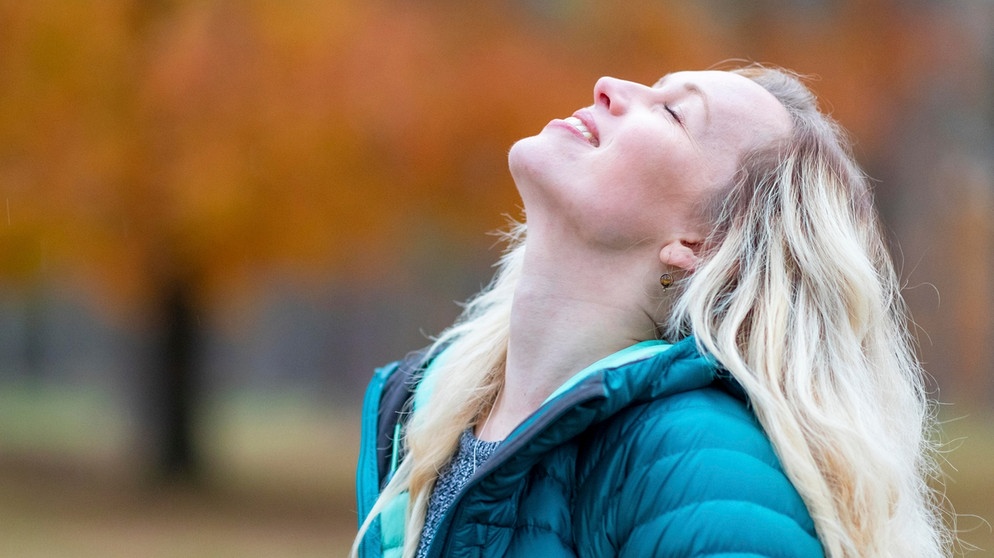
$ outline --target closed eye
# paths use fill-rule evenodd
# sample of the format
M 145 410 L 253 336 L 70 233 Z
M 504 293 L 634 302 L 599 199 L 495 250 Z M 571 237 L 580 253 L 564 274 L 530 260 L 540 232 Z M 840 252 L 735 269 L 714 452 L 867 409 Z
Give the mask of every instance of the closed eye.
M 663 104 L 665 109 L 678 123 L 682 125 L 683 121 L 680 115 L 674 110 L 670 106 Z

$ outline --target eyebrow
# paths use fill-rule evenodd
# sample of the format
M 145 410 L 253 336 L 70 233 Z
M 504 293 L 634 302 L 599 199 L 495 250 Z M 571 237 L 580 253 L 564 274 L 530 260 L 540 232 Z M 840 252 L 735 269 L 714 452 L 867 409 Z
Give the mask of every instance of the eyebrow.
M 710 126 L 711 120 L 711 115 L 709 97 L 700 87 L 692 83 L 684 83 L 684 89 L 690 93 L 697 95 L 700 99 L 703 105 L 705 114 L 706 123 Z
M 703 105 L 705 116 L 705 122 L 709 127 L 711 123 L 710 98 L 699 86 L 693 83 L 684 83 L 683 87 L 686 91 L 699 97 Z M 654 88 L 658 88 L 662 87 L 669 76 L 669 73 L 655 82 L 652 87 Z

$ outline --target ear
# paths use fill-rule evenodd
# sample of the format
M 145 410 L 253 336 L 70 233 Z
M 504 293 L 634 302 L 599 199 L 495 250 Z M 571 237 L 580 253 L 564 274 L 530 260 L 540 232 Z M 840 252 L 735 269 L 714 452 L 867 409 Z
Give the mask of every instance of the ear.
M 699 242 L 691 242 L 681 239 L 675 239 L 662 247 L 659 254 L 660 261 L 665 265 L 679 268 L 686 271 L 694 271 L 700 260 L 698 253 L 701 245 Z

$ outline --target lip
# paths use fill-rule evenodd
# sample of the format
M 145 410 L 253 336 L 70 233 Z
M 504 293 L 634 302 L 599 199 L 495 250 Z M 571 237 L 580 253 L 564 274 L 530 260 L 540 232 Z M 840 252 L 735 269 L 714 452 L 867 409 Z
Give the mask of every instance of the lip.
M 580 120 L 587 128 L 594 137 L 595 140 L 599 145 L 600 141 L 600 135 L 592 114 L 588 109 L 581 109 L 574 112 L 572 116 Z
M 582 122 L 587 128 L 589 132 L 593 135 L 595 144 L 581 133 L 578 129 L 563 119 L 555 119 L 549 124 L 559 127 L 564 128 L 576 137 L 583 141 L 587 145 L 593 148 L 599 147 L 599 134 L 591 114 L 588 109 L 580 109 L 571 116 L 576 118 Z

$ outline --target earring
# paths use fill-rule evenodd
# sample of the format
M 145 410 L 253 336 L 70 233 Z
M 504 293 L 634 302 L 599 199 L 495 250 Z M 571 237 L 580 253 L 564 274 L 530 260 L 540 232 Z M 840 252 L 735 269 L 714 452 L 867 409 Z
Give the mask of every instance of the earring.
M 664 291 L 668 289 L 674 282 L 673 278 L 670 273 L 665 273 L 660 276 L 659 282 L 661 286 Z

